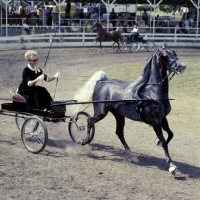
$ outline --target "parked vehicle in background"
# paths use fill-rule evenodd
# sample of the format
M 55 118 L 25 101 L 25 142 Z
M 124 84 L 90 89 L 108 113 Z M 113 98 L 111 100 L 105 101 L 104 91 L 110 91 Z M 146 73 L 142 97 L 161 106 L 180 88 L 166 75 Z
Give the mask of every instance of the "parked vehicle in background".
M 83 7 L 84 16 L 87 18 L 91 18 L 91 15 L 94 10 L 99 16 L 99 12 L 100 14 L 100 16 L 108 12 L 107 11 L 107 10 L 105 5 L 103 4 L 99 4 L 95 6 L 89 6 Z
M 159 16 L 159 19 L 158 20 L 162 21 L 162 25 L 163 24 L 166 26 L 176 26 L 176 22 L 177 22 L 174 17 L 170 16 Z
M 114 8 L 116 14 L 117 13 L 123 13 L 127 12 L 131 14 L 132 15 L 136 13 L 136 4 L 113 4 L 109 5 L 109 13 L 112 12 L 112 8 Z

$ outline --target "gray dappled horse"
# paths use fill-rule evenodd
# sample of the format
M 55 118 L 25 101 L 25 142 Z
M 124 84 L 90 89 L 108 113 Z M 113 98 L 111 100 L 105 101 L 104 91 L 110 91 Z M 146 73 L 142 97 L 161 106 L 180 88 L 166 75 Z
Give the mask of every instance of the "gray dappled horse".
M 93 26 L 91 27 L 97 27 L 97 35 L 94 40 L 95 44 L 98 41 L 100 44 L 100 50 L 98 51 L 102 51 L 102 47 L 101 42 L 106 41 L 114 41 L 112 45 L 112 48 L 114 48 L 114 44 L 117 43 L 118 45 L 118 49 L 120 52 L 120 42 L 123 46 L 124 42 L 124 41 L 121 35 L 122 31 L 122 28 L 117 28 L 116 30 L 107 32 L 102 26 L 99 22 L 95 22 Z
M 174 175 L 178 168 L 173 164 L 168 151 L 168 144 L 173 137 L 173 132 L 170 130 L 166 116 L 168 115 L 171 109 L 168 92 L 169 88 L 168 81 L 169 83 L 169 75 L 182 74 L 186 68 L 185 64 L 179 61 L 176 54 L 173 50 L 167 49 L 165 45 L 161 49 L 157 49 L 155 53 L 150 57 L 144 67 L 143 72 L 140 78 L 134 82 L 127 82 L 108 78 L 104 72 L 95 73 L 97 82 L 90 88 L 92 92 L 92 100 L 95 101 L 111 100 L 135 99 L 135 101 L 120 102 L 94 103 L 94 116 L 88 119 L 88 134 L 87 143 L 91 142 L 90 133 L 90 129 L 93 125 L 95 123 L 103 119 L 107 115 L 109 110 L 113 114 L 116 120 L 116 133 L 126 150 L 131 150 L 125 141 L 124 134 L 125 117 L 132 120 L 144 122 L 152 126 L 159 140 L 160 144 L 163 148 L 165 153 L 167 163 L 169 164 L 169 171 Z M 164 139 L 162 129 L 167 132 L 168 136 L 167 140 Z M 87 99 L 79 99 L 82 101 L 89 100 Z

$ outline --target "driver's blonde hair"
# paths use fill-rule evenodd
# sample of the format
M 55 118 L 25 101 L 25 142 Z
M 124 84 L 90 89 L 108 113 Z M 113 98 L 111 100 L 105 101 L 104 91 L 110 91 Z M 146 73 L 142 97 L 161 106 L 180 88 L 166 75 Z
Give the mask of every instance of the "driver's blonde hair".
M 32 56 L 36 56 L 39 54 L 35 51 L 33 50 L 29 50 L 24 54 L 26 55 L 24 55 L 26 60 L 28 61 Z

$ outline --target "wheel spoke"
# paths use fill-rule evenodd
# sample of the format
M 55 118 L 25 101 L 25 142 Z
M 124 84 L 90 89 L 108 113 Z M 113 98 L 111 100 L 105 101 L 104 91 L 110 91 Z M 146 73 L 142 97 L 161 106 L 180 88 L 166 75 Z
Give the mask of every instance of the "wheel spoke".
M 38 153 L 44 149 L 46 145 L 48 138 L 48 133 L 45 125 L 43 121 L 37 117 L 33 116 L 34 117 L 27 118 L 24 123 L 21 130 L 21 135 L 22 141 L 24 145 L 27 150 L 33 153 Z
M 90 136 L 89 140 L 88 137 L 88 129 L 87 127 L 88 123 L 87 121 L 90 116 L 90 115 L 85 112 L 81 112 L 79 113 L 78 113 L 76 118 L 71 118 L 69 124 L 69 133 L 72 140 L 78 144 L 84 144 L 88 142 L 91 142 L 94 136 L 94 125 L 91 129 L 89 134 Z

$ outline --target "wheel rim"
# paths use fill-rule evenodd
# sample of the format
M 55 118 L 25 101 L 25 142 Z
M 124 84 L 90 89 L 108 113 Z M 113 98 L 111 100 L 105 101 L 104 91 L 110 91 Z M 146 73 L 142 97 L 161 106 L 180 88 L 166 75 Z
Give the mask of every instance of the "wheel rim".
M 24 145 L 27 150 L 33 153 L 38 153 L 43 150 L 46 145 L 47 140 L 48 138 L 47 131 L 46 127 L 43 122 L 42 122 L 37 118 L 28 118 L 24 123 L 22 127 L 21 133 L 22 141 Z
M 137 43 L 132 43 L 130 46 L 130 51 L 132 52 L 136 52 L 137 50 Z
M 154 43 L 150 42 L 151 43 L 147 43 L 147 50 L 150 51 L 154 51 L 155 50 L 155 46 Z
M 75 117 L 70 120 L 69 129 L 70 127 L 70 132 L 72 140 L 77 143 L 82 143 L 87 137 L 87 122 L 88 116 L 84 114 L 79 114 L 75 119 Z

